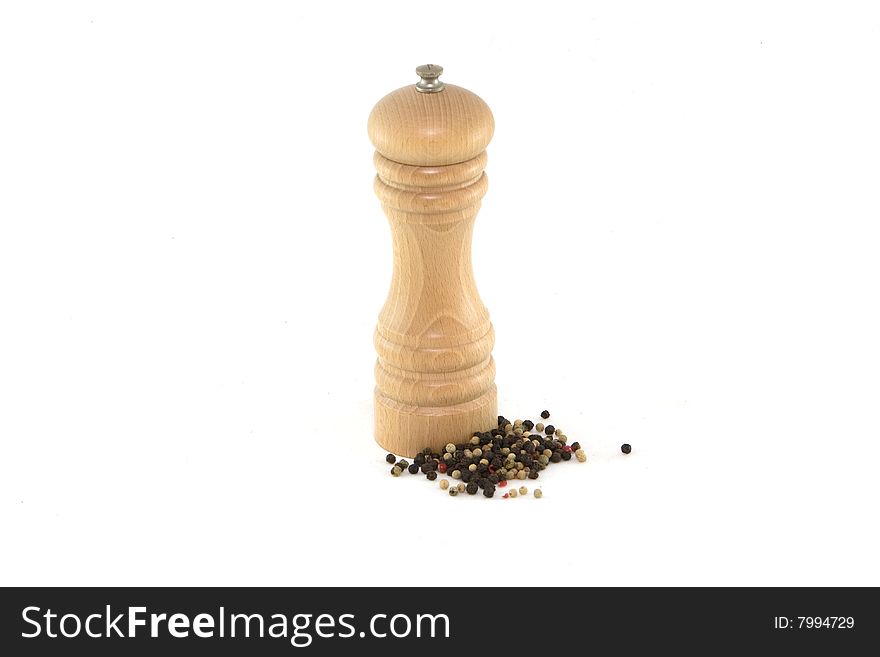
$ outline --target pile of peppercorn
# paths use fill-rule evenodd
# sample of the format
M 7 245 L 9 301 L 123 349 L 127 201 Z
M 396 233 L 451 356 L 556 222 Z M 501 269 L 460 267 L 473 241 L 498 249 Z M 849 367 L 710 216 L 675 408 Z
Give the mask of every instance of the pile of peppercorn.
M 454 496 L 463 492 L 474 495 L 481 491 L 486 498 L 493 498 L 497 488 L 504 488 L 510 480 L 538 479 L 541 471 L 552 464 L 571 460 L 573 454 L 580 463 L 586 461 L 586 455 L 578 442 L 567 445 L 567 437 L 553 426 L 526 420 L 516 420 L 512 423 L 503 416 L 497 416 L 497 427 L 485 432 L 475 432 L 467 443 L 448 443 L 441 454 L 427 447 L 414 457 L 412 464 L 403 459 L 395 463 L 396 457 L 389 453 L 385 459 L 394 465 L 390 472 L 395 477 L 406 471 L 412 474 L 423 473 L 429 481 L 437 480 L 438 474 L 445 474 L 461 482 L 450 488 L 448 480 L 441 480 L 441 487 Z M 542 419 L 548 419 L 550 415 L 546 410 L 541 413 Z M 541 497 L 541 489 L 535 489 L 535 497 Z M 526 494 L 528 490 L 522 487 L 519 494 Z

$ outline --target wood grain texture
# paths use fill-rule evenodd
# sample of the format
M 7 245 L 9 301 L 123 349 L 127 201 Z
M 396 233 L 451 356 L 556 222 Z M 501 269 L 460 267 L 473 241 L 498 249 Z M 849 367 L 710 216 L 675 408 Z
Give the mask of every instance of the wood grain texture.
M 423 95 L 410 86 L 392 93 L 379 102 L 370 117 L 369 134 L 377 148 L 375 191 L 388 218 L 393 240 L 394 266 L 389 296 L 381 312 L 373 340 L 379 357 L 375 367 L 375 436 L 380 445 L 392 453 L 412 456 L 427 445 L 437 449 L 449 442 L 462 442 L 475 431 L 495 426 L 497 414 L 495 367 L 491 354 L 495 334 L 474 282 L 471 261 L 471 240 L 474 221 L 487 188 L 485 148 L 495 127 L 490 110 L 476 95 L 448 84 L 443 92 Z
M 420 93 L 413 84 L 394 91 L 379 101 L 371 113 L 368 122 L 368 134 L 377 151 L 389 160 L 410 165 L 423 166 L 449 165 L 471 160 L 486 149 L 494 133 L 494 120 L 490 109 L 481 98 L 469 91 L 448 83 L 441 93 Z

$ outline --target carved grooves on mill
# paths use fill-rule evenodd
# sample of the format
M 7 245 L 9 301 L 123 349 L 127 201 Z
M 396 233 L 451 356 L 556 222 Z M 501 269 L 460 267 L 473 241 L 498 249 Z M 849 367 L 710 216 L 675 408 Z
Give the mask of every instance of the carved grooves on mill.
M 389 296 L 380 314 L 374 340 L 379 357 L 376 364 L 377 400 L 381 405 L 421 415 L 473 412 L 473 408 L 495 403 L 495 365 L 491 355 L 495 336 L 487 311 L 478 294 L 471 267 L 471 231 L 488 185 L 484 170 L 487 158 L 485 151 L 465 162 L 444 166 L 411 166 L 393 162 L 377 152 L 373 158 L 378 172 L 374 188 L 392 227 L 394 266 Z

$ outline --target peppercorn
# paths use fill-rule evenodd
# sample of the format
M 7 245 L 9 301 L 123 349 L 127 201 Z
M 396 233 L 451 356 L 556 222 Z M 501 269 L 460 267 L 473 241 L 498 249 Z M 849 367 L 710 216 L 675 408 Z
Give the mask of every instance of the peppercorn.
M 453 497 L 458 495 L 458 491 L 457 489 L 453 487 L 448 490 L 448 494 Z
M 459 483 L 456 487 L 456 488 L 460 494 L 466 491 L 466 485 L 463 483 Z
M 555 427 L 552 425 L 546 425 L 544 429 L 545 432 L 547 436 L 552 436 L 555 431 Z
M 438 469 L 441 474 L 446 473 L 448 467 L 446 463 L 440 462 L 438 466 Z
M 521 480 L 527 479 L 526 478 L 526 474 L 525 470 L 519 470 L 516 475 L 516 479 Z
M 410 465 L 407 469 L 410 474 L 417 474 L 419 471 L 419 466 L 414 463 Z
M 486 484 L 483 489 L 483 495 L 488 498 L 492 498 L 495 493 L 495 486 L 491 484 Z
M 461 479 L 461 471 L 458 469 L 456 469 L 452 471 L 451 475 L 453 479 Z
M 632 450 L 631 445 L 626 443 L 621 445 L 621 449 L 622 453 L 626 454 L 630 454 Z
M 401 474 L 402 470 L 399 466 L 396 465 L 392 467 L 390 471 L 391 475 L 397 477 Z
M 544 424 L 542 423 L 537 423 L 534 427 L 537 432 L 543 432 L 544 430 Z
M 518 491 L 520 495 L 522 495 L 524 496 L 528 494 L 528 488 L 524 486 L 521 486 Z
M 468 470 L 471 472 L 475 472 L 476 471 L 478 466 L 476 466 L 478 465 L 473 463 L 468 466 Z
M 478 446 L 480 443 L 480 438 L 479 434 L 475 434 L 470 440 L 470 445 L 474 446 Z
M 514 488 L 513 488 L 509 491 L 508 495 L 512 498 L 518 497 L 517 496 L 517 490 Z
M 452 454 L 456 451 L 456 446 L 452 443 L 448 443 L 445 447 L 445 452 Z
M 576 452 L 577 450 L 581 449 L 581 446 L 579 442 L 573 442 L 570 447 L 572 451 Z
M 475 495 L 479 489 L 479 487 L 475 481 L 472 481 L 467 484 L 466 488 L 466 492 L 470 495 Z
M 385 458 L 386 462 L 390 464 L 394 464 L 396 460 L 396 458 L 393 454 L 389 453 L 390 454 L 387 454 Z
M 439 487 L 443 490 L 445 490 L 449 488 L 449 480 L 447 479 L 442 479 L 439 484 Z
M 560 452 L 556 451 L 558 452 L 553 452 L 549 459 L 551 463 L 559 463 L 562 459 Z
M 535 424 L 530 420 L 524 420 L 522 424 L 525 430 L 530 431 L 535 427 Z
M 568 451 L 564 451 L 561 453 L 561 457 L 563 461 L 568 461 L 572 458 L 572 454 L 570 450 Z
M 533 494 L 535 498 L 541 498 L 543 495 L 542 491 L 539 487 L 539 489 L 535 489 Z
M 587 457 L 585 452 L 583 449 L 580 449 L 576 450 L 575 455 L 578 461 L 582 463 L 587 461 Z
M 544 419 L 548 419 L 550 416 L 550 414 L 548 410 L 543 410 L 540 414 L 540 416 Z
M 538 470 L 531 470 L 528 475 L 528 478 L 533 480 L 539 478 L 539 474 Z
M 437 474 L 435 471 L 431 470 L 426 473 L 426 477 L 429 481 L 433 481 L 437 479 Z
M 507 481 L 504 479 L 500 479 L 499 477 L 498 487 L 506 487 L 507 485 Z

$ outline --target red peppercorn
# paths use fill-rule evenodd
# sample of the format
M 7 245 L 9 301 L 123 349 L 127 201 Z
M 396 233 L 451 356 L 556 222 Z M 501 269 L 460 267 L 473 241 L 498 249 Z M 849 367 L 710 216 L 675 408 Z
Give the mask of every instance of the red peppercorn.
M 509 493 L 505 493 L 502 497 L 504 499 L 510 498 L 509 497 Z
M 438 470 L 442 475 L 442 473 L 446 473 L 447 469 L 447 464 L 443 462 L 440 462 L 438 466 Z
M 566 446 L 563 446 L 563 451 L 566 452 L 572 452 L 572 447 L 568 445 L 564 445 Z
M 508 484 L 507 480 L 502 480 L 498 482 L 498 486 L 501 487 L 506 487 Z
M 494 467 L 490 464 L 488 467 L 488 471 L 491 475 L 491 473 L 495 473 L 495 471 Z

